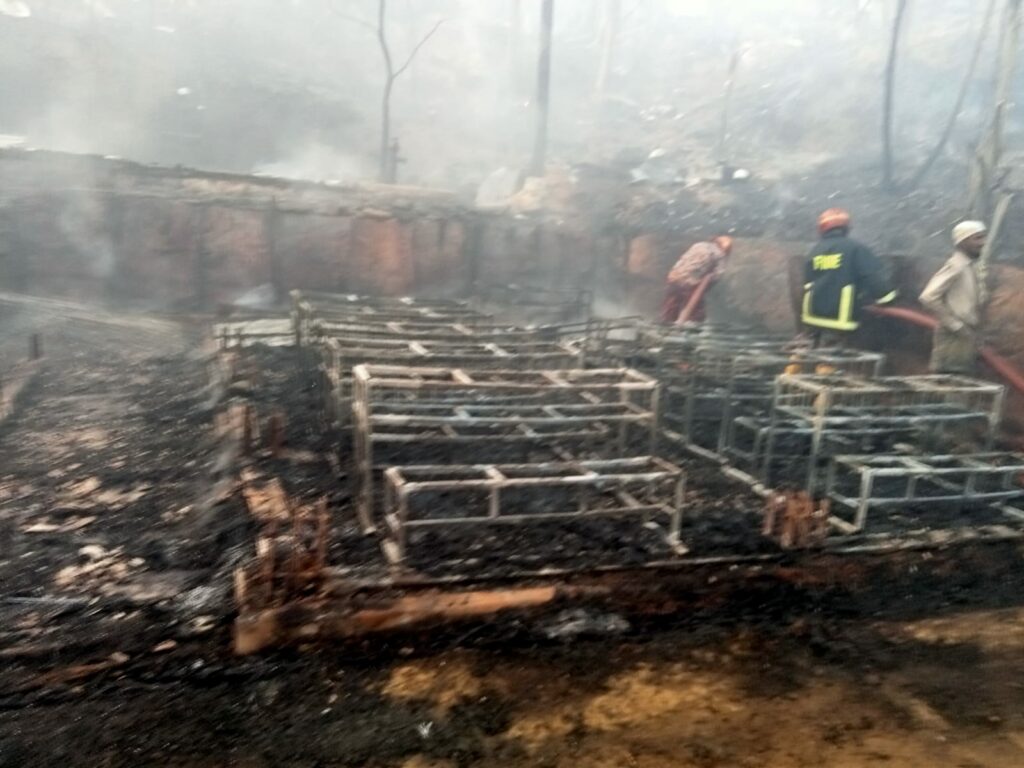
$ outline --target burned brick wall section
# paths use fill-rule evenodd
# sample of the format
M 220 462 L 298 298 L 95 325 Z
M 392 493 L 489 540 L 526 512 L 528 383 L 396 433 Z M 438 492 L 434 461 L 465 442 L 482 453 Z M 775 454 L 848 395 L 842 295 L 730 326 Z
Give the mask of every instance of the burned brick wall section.
M 282 295 L 293 288 L 386 295 L 465 296 L 477 282 L 564 287 L 590 287 L 599 249 L 591 237 L 555 223 L 469 208 L 447 193 L 396 187 L 343 187 L 137 165 L 116 160 L 46 152 L 0 151 L 0 286 L 4 289 L 96 300 L 124 300 L 138 305 L 175 309 L 207 307 L 229 302 L 255 287 L 273 284 Z

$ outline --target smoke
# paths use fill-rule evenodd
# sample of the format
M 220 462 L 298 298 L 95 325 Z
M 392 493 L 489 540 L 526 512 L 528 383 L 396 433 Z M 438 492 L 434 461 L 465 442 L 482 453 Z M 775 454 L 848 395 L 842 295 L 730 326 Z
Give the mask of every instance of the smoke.
M 375 168 L 368 158 L 346 153 L 317 141 L 314 141 L 298 148 L 276 161 L 257 165 L 253 170 L 258 174 L 288 178 L 330 182 L 352 182 L 373 175 Z
M 24 135 L 29 145 L 164 163 L 342 181 L 376 175 L 384 65 L 375 32 L 377 0 L 219 0 L 215 3 L 123 0 L 0 0 L 0 134 Z M 726 4 L 712 0 L 556 0 L 549 155 L 570 162 L 611 162 L 625 150 L 645 156 L 657 148 L 688 154 L 686 176 L 701 175 L 721 161 L 750 168 L 760 177 L 806 174 L 825 159 L 876 152 L 881 84 L 890 16 L 887 4 L 862 0 L 734 0 Z M 533 132 L 538 3 L 464 0 L 394 0 L 389 5 L 387 37 L 395 65 L 410 61 L 391 94 L 392 134 L 401 143 L 400 181 L 451 188 L 474 187 L 497 168 L 523 169 L 530 154 Z M 911 163 L 925 153 L 952 104 L 985 3 L 954 0 L 910 17 L 902 50 L 897 87 L 897 147 L 900 161 Z M 974 137 L 988 98 L 994 51 L 985 56 L 952 146 L 960 154 Z M 417 50 L 427 31 L 443 19 L 442 27 Z
M 22 0 L 0 0 L 0 15 L 18 19 L 23 19 L 28 18 L 32 15 L 31 10 L 27 3 Z
M 231 302 L 232 306 L 242 308 L 258 310 L 260 309 L 265 310 L 270 309 L 275 305 L 277 296 L 275 287 L 271 284 L 262 284 L 240 295 Z
M 78 264 L 78 271 L 88 277 L 105 279 L 113 273 L 116 265 L 115 250 L 109 234 L 102 203 L 93 197 L 85 197 L 66 205 L 60 212 L 57 221 L 59 229 L 70 247 Z

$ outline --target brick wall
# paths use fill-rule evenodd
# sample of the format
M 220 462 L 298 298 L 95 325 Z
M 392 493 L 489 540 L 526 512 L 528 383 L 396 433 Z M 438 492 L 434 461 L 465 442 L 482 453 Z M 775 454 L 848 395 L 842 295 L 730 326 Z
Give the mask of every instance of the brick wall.
M 553 223 L 473 210 L 448 193 L 393 187 L 361 186 L 345 187 L 145 166 L 121 161 L 48 152 L 0 151 L 0 280 L 6 289 L 98 300 L 115 299 L 168 308 L 209 306 L 228 301 L 251 289 L 271 282 L 282 292 L 301 287 L 366 294 L 456 296 L 469 294 L 475 281 L 589 288 L 600 249 L 590 236 Z

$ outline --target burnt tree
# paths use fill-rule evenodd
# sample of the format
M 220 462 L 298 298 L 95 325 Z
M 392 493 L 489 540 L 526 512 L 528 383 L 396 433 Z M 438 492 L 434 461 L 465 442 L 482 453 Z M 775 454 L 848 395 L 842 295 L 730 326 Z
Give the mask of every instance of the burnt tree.
M 986 218 L 993 214 L 996 204 L 995 200 L 1000 182 L 999 175 L 1002 159 L 1006 114 L 1011 102 L 1013 82 L 1016 73 L 1021 21 L 1022 0 L 1006 0 L 997 54 L 995 98 L 992 108 L 992 115 L 985 134 L 976 151 L 973 164 L 969 195 L 969 207 L 975 215 Z M 993 232 L 993 241 L 997 232 Z
M 391 160 L 397 154 L 392 150 L 391 127 L 391 97 L 396 80 L 407 70 L 420 50 L 444 23 L 444 19 L 439 20 L 417 43 L 401 66 L 395 67 L 387 37 L 387 0 L 378 0 L 378 17 L 376 32 L 385 67 L 385 79 L 382 96 L 379 162 L 379 180 L 386 183 L 395 183 L 397 173 L 396 163 Z

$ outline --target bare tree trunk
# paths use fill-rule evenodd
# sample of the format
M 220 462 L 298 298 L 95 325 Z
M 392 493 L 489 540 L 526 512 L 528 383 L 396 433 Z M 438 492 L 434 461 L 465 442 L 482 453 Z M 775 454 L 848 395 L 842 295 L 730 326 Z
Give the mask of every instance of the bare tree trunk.
M 998 54 L 997 79 L 991 124 L 985 138 L 978 147 L 971 181 L 970 206 L 975 213 L 983 218 L 989 217 L 993 211 L 993 195 L 998 182 L 996 177 L 1002 158 L 1006 113 L 1012 94 L 1013 81 L 1015 76 L 1020 35 L 1022 0 L 1007 0 L 1005 8 Z
M 390 162 L 391 132 L 390 128 L 391 118 L 391 111 L 390 104 L 394 81 L 393 77 L 389 76 L 386 81 L 383 91 L 381 116 L 380 149 L 378 180 L 384 183 L 392 183 L 390 168 Z
M 388 182 L 388 156 L 390 145 L 390 103 L 395 77 L 393 64 L 386 36 L 386 0 L 378 0 L 378 24 L 377 31 L 378 39 L 385 65 L 385 81 L 382 98 L 378 180 L 384 183 Z
M 909 0 L 897 0 L 897 5 L 892 27 L 892 31 L 889 52 L 885 72 L 882 134 L 883 148 L 882 168 L 883 172 L 883 183 L 886 188 L 893 188 L 892 132 L 894 92 L 896 65 L 898 56 L 900 34 Z
M 595 95 L 600 97 L 605 94 L 611 69 L 618 37 L 621 12 L 621 0 L 606 0 L 601 29 L 601 55 L 595 87 Z
M 990 146 L 990 167 L 996 168 L 1002 154 L 1002 143 L 1006 118 L 1006 109 L 1011 100 L 1013 83 L 1015 75 L 1020 35 L 1022 0 L 1008 0 L 1006 6 L 1002 39 L 999 54 L 999 63 L 997 87 L 995 96 L 996 100 L 992 128 L 992 142 Z
M 952 134 L 963 107 L 964 102 L 974 76 L 995 10 L 996 0 L 990 0 L 978 35 L 969 65 L 963 80 L 952 111 L 943 131 L 937 143 L 918 171 L 911 180 L 908 186 L 910 190 L 918 187 L 941 155 L 947 144 Z
M 378 179 L 385 183 L 394 183 L 397 170 L 397 152 L 392 150 L 391 129 L 391 98 L 395 82 L 411 65 L 419 51 L 444 23 L 444 19 L 439 20 L 419 41 L 412 49 L 405 62 L 396 68 L 393 61 L 387 39 L 386 31 L 387 27 L 386 22 L 387 0 L 378 0 L 378 17 L 376 33 L 385 66 L 385 79 L 382 96 Z M 369 27 L 369 23 L 359 22 Z M 396 159 L 392 163 L 392 154 Z
M 988 294 L 991 285 L 990 276 L 990 265 L 1002 231 L 1004 221 L 1015 196 L 1013 192 L 1002 192 L 995 206 L 987 238 L 980 257 L 978 267 L 978 277 L 984 295 Z
M 548 137 L 548 122 L 550 99 L 551 56 L 554 0 L 543 0 L 541 26 L 541 36 L 538 66 L 537 86 L 535 102 L 536 116 L 536 126 L 532 160 L 530 166 L 530 176 L 540 176 L 544 174 Z

